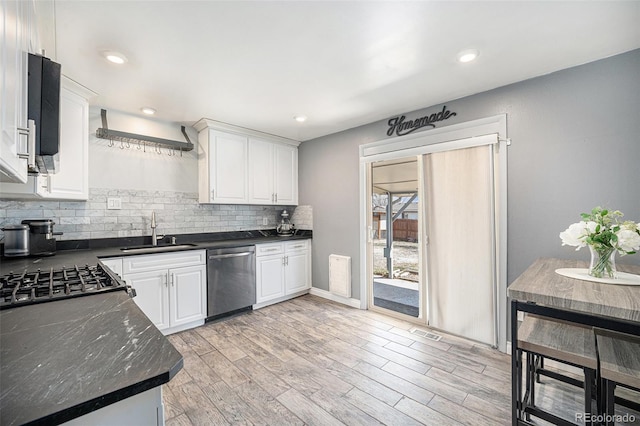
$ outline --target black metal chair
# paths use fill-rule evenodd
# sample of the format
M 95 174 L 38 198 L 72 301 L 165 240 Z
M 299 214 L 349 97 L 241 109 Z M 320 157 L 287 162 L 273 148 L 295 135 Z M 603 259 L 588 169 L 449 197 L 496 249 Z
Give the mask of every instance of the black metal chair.
M 619 386 L 625 387 L 640 393 L 640 337 L 602 329 L 595 328 L 598 362 L 597 372 L 599 388 L 598 395 L 599 411 L 604 417 L 604 425 L 615 425 L 615 405 L 618 404 L 634 410 L 640 412 L 640 404 L 636 402 L 615 395 L 615 389 Z
M 525 393 L 520 407 L 525 414 L 527 420 L 534 416 L 557 425 L 585 424 L 591 424 L 590 420 L 598 413 L 593 407 L 593 401 L 596 396 L 596 381 L 597 359 L 594 334 L 591 327 L 587 327 L 572 323 L 527 314 L 518 329 L 518 345 L 519 351 L 526 352 L 525 375 Z M 541 375 L 545 376 L 582 388 L 584 392 L 584 418 L 575 420 L 589 420 L 586 422 L 573 423 L 543 409 L 536 405 L 535 385 Z M 582 381 L 544 367 L 544 359 L 550 359 L 582 369 L 585 377 Z

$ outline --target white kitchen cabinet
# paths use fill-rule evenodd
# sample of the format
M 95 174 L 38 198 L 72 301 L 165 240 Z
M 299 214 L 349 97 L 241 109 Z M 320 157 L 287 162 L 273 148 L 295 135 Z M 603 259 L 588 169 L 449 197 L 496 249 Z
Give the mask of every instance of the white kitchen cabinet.
M 160 330 L 165 334 L 169 334 L 197 326 L 202 325 L 207 314 L 206 305 L 207 301 L 206 288 L 206 250 L 195 250 L 149 255 L 123 257 L 123 279 L 137 292 L 134 300 L 142 310 L 156 326 Z
M 254 204 L 262 204 L 297 205 L 298 199 L 297 183 L 298 179 L 298 149 L 293 146 L 270 142 L 253 138 L 249 138 L 249 203 Z
M 249 141 L 249 158 L 248 156 L 250 174 L 249 185 L 249 202 L 252 204 L 268 205 L 274 203 L 274 165 L 273 160 L 274 144 L 260 139 L 251 138 Z
M 67 422 L 61 424 L 64 426 L 84 426 L 88 425 L 97 426 L 128 425 L 153 425 L 162 426 L 165 424 L 164 419 L 164 407 L 162 397 L 162 386 L 156 387 L 96 410 Z
M 205 319 L 207 314 L 207 301 L 206 292 L 207 282 L 205 265 L 197 266 L 169 269 L 170 296 L 169 313 L 169 322 L 171 327 L 178 327 Z
M 275 205 L 296 205 L 298 200 L 298 142 L 283 138 L 204 119 L 193 125 L 199 132 L 198 162 L 199 166 L 199 202 L 204 203 Z
M 308 291 L 311 287 L 311 255 L 310 240 L 297 240 L 293 241 L 261 244 L 256 245 L 256 302 L 255 309 L 295 297 Z
M 169 318 L 169 300 L 168 277 L 168 270 L 164 269 L 155 271 L 145 272 L 134 274 L 125 274 L 123 278 L 129 286 L 135 289 L 136 295 L 133 300 L 141 309 L 158 329 L 162 331 L 170 327 Z
M 298 205 L 298 149 L 290 146 L 278 144 L 274 144 L 274 182 L 275 204 L 284 205 Z
M 294 247 L 287 247 L 289 243 L 285 243 L 285 295 L 293 294 L 304 290 L 308 290 L 311 286 L 310 277 L 310 269 L 309 252 L 307 240 L 301 243 L 297 243 Z M 295 248 L 295 246 L 302 247 L 304 248 Z
M 27 182 L 27 160 L 24 155 L 27 151 L 27 65 L 27 55 L 30 42 L 31 26 L 34 21 L 34 11 L 32 2 L 23 2 L 12 0 L 1 0 L 2 8 L 0 34 L 0 56 L 2 64 L 0 79 L 0 99 L 2 107 L 0 111 L 1 136 L 0 149 L 0 181 L 22 183 Z
M 246 204 L 248 199 L 247 161 L 248 149 L 248 139 L 243 136 L 211 130 L 207 130 L 199 134 L 199 197 L 201 203 L 242 204 Z
M 104 264 L 104 266 L 108 267 L 108 268 L 119 276 L 122 277 L 123 273 L 123 259 L 121 258 L 104 258 L 99 260 Z
M 60 102 L 60 121 L 59 172 L 55 174 L 30 176 L 25 184 L 5 183 L 0 184 L 0 192 L 2 197 L 9 198 L 39 198 L 69 200 L 88 200 L 88 181 L 89 177 L 88 168 L 88 136 L 89 132 L 88 125 L 89 99 L 97 94 L 63 76 L 61 85 Z
M 284 248 L 282 243 L 273 243 L 271 244 L 264 244 L 256 245 L 256 304 L 260 304 L 283 297 L 285 293 Z

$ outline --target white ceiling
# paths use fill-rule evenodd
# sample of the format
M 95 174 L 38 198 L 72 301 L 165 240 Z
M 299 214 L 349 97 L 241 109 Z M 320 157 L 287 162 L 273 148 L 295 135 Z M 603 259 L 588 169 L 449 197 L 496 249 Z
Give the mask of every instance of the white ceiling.
M 640 1 L 523 1 L 497 2 L 475 1 L 227 1 L 87 1 L 55 0 L 56 42 L 54 58 L 63 65 L 63 73 L 100 94 L 92 104 L 138 114 L 141 106 L 153 106 L 159 119 L 190 124 L 203 117 L 303 141 L 602 58 L 640 47 Z M 99 53 L 104 50 L 116 50 L 125 54 L 129 61 L 121 67 L 107 62 Z M 456 53 L 467 48 L 479 49 L 481 56 L 473 63 L 457 64 Z M 298 113 L 310 117 L 302 125 L 292 119 Z

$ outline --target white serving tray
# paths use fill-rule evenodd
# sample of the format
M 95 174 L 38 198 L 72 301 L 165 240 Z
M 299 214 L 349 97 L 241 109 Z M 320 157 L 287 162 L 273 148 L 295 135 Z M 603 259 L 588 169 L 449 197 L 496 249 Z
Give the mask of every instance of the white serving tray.
M 625 285 L 629 285 L 640 286 L 640 275 L 636 275 L 623 272 L 616 272 L 616 278 L 598 278 L 588 275 L 588 269 L 584 268 L 561 268 L 555 270 L 555 272 L 566 277 L 578 279 L 580 280 L 596 282 L 604 284 Z

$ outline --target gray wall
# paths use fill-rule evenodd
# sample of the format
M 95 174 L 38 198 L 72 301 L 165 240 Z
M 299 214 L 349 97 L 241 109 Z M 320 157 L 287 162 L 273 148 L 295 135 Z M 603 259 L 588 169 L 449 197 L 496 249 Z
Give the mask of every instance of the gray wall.
M 576 252 L 570 247 L 562 247 L 558 234 L 580 218 L 579 214 L 599 205 L 624 211 L 627 219 L 640 221 L 640 61 L 640 49 L 620 55 L 445 103 L 449 110 L 457 112 L 457 116 L 446 121 L 446 125 L 507 113 L 508 136 L 513 141 L 508 151 L 508 283 L 512 283 L 537 257 L 555 257 L 588 260 L 589 254 L 586 248 Z M 313 205 L 314 214 L 313 265 L 313 286 L 328 290 L 328 257 L 331 253 L 352 256 L 352 297 L 359 298 L 359 150 L 359 145 L 386 138 L 387 119 L 303 143 L 299 152 L 299 175 L 300 203 Z M 412 119 L 440 111 L 442 104 L 405 114 Z M 618 258 L 618 263 L 640 264 L 640 254 Z

